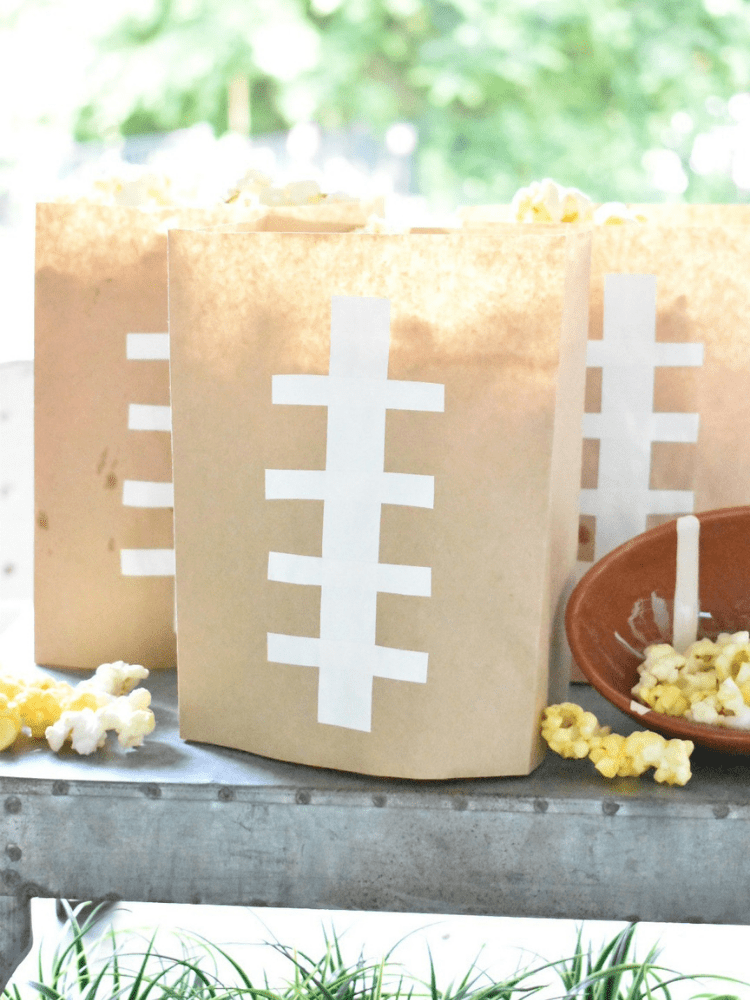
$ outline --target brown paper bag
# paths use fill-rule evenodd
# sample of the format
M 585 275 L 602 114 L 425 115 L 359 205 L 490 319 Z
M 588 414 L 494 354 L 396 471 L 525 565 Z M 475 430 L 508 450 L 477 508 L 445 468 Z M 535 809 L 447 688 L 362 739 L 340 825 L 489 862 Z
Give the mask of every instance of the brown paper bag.
M 528 773 L 540 761 L 539 716 L 548 698 L 551 633 L 562 593 L 575 561 L 590 239 L 586 234 L 329 236 L 171 231 L 169 250 L 180 719 L 182 737 L 239 748 L 279 759 L 366 773 L 425 779 Z
M 750 457 L 746 444 L 750 427 L 750 328 L 750 287 L 745 273 L 750 247 L 750 227 L 727 223 L 744 219 L 744 206 L 707 206 L 722 212 L 687 212 L 689 205 L 676 211 L 677 222 L 670 224 L 666 209 L 654 224 L 607 227 L 595 230 L 593 242 L 588 380 L 581 507 L 584 542 L 580 556 L 584 566 L 654 524 L 689 512 L 750 503 Z M 721 223 L 685 225 L 682 220 L 716 216 Z
M 154 668 L 175 666 L 172 496 L 167 319 L 167 227 L 216 225 L 233 217 L 229 210 L 160 209 L 151 211 L 78 203 L 39 205 L 37 221 L 36 276 L 35 417 L 36 486 L 35 587 L 36 659 L 41 664 L 91 669 L 104 662 L 122 659 Z M 342 203 L 255 211 L 245 224 L 260 229 L 349 229 L 363 224 L 374 205 Z
M 593 227 L 588 361 L 577 576 L 618 545 L 660 522 L 688 513 L 750 503 L 750 457 L 746 443 L 750 427 L 750 328 L 750 287 L 745 274 L 750 246 L 750 205 L 640 205 L 633 208 L 647 219 L 645 223 Z M 465 212 L 466 227 L 493 230 L 507 213 L 507 206 L 482 206 Z M 558 231 L 561 227 L 541 226 L 542 231 Z M 572 679 L 584 680 L 576 668 Z

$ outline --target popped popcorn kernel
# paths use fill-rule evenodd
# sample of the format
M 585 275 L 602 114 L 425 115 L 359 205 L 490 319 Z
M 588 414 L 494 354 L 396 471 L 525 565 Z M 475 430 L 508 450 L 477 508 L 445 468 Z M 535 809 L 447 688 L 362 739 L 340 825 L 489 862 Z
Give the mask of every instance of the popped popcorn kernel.
M 60 702 L 53 690 L 29 687 L 24 691 L 19 693 L 14 700 L 14 704 L 18 709 L 24 726 L 28 728 L 34 738 L 40 738 L 44 736 L 46 728 L 58 720 L 62 712 Z
M 574 703 L 562 703 L 548 707 L 544 710 L 542 725 L 542 736 L 556 753 L 567 758 L 582 758 L 588 755 L 592 738 L 609 731 L 608 728 L 601 727 L 593 713 L 587 712 Z
M 4 750 L 11 746 L 15 741 L 22 729 L 22 721 L 20 713 L 14 702 L 4 694 L 0 692 L 0 751 Z
M 666 742 L 659 764 L 654 774 L 654 778 L 657 782 L 683 786 L 689 781 L 691 774 L 689 758 L 695 745 L 691 741 L 672 739 Z
M 653 710 L 674 716 L 683 716 L 691 703 L 676 684 L 658 684 L 653 687 L 641 691 L 642 698 Z
M 623 203 L 614 201 L 601 204 L 594 210 L 593 220 L 595 224 L 608 225 L 621 225 L 631 223 L 642 223 L 646 222 L 646 217 L 633 211 Z

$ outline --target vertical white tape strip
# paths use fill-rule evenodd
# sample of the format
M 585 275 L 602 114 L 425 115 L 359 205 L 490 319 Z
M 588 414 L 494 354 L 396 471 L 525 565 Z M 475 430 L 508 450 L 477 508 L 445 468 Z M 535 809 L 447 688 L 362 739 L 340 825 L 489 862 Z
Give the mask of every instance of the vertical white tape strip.
M 695 642 L 697 637 L 699 610 L 699 544 L 700 522 L 693 514 L 676 519 L 677 539 L 676 576 L 674 598 L 673 621 L 673 637 L 672 644 L 678 652 L 684 653 L 688 646 Z
M 151 431 L 162 431 L 171 432 L 171 407 L 164 405 L 153 405 L 129 404 L 128 430 Z
M 595 559 L 599 559 L 613 548 L 645 530 L 649 514 L 690 512 L 694 505 L 693 491 L 650 489 L 651 447 L 653 441 L 692 442 L 697 440 L 699 416 L 695 413 L 653 413 L 654 368 L 664 366 L 693 366 L 702 364 L 703 348 L 700 344 L 656 342 L 656 278 L 652 275 L 611 274 L 605 276 L 604 305 L 604 335 L 602 341 L 588 341 L 587 365 L 602 368 L 602 390 L 601 413 L 584 415 L 582 436 L 600 440 L 598 480 L 596 490 L 581 490 L 581 513 L 596 515 Z
M 120 549 L 121 563 L 121 573 L 125 576 L 175 576 L 175 549 L 147 549 Z
M 383 299 L 333 296 L 329 376 L 277 375 L 271 384 L 274 404 L 327 406 L 326 471 L 266 470 L 266 499 L 324 499 L 322 556 L 317 559 L 270 552 L 268 571 L 269 580 L 321 586 L 320 638 L 268 634 L 268 661 L 319 668 L 318 715 L 319 722 L 370 732 L 373 677 L 426 683 L 428 654 L 376 646 L 375 639 L 378 592 L 429 597 L 431 590 L 431 568 L 379 564 L 381 505 L 385 503 L 431 508 L 434 503 L 434 477 L 384 472 L 386 410 L 390 408 L 438 412 L 444 409 L 444 387 L 439 384 L 389 381 L 390 301 Z

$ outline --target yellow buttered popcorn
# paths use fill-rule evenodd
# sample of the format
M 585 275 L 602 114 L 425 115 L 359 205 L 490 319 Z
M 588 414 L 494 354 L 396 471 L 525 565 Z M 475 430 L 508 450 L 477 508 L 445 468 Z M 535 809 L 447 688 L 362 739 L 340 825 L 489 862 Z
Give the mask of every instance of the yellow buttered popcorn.
M 511 221 L 526 223 L 593 223 L 597 225 L 618 225 L 647 222 L 646 217 L 629 208 L 622 202 L 607 202 L 597 206 L 588 195 L 575 188 L 567 188 L 549 178 L 539 181 L 534 181 L 529 185 L 518 190 L 512 199 L 510 214 Z
M 22 722 L 19 710 L 5 694 L 0 694 L 0 751 L 5 750 L 14 743 L 22 728 Z
M 588 755 L 593 739 L 609 732 L 608 727 L 600 727 L 595 716 L 573 703 L 563 703 L 546 707 L 543 717 L 541 734 L 555 752 L 566 758 L 582 758 Z
M 593 203 L 584 193 L 574 188 L 567 188 L 548 178 L 541 181 L 534 181 L 527 188 L 522 188 L 514 195 L 511 205 L 511 217 L 513 221 L 528 223 L 567 223 L 591 221 L 593 217 Z
M 741 631 L 736 633 L 722 633 L 714 640 L 704 638 L 692 643 L 682 655 L 666 642 L 646 647 L 644 661 L 638 667 L 639 681 L 632 689 L 632 694 L 653 710 L 701 723 L 750 730 L 750 632 Z
M 87 754 L 104 745 L 107 732 L 114 730 L 122 747 L 126 749 L 142 745 L 143 737 L 154 730 L 155 720 L 150 707 L 150 692 L 136 685 L 150 673 L 145 667 L 120 662 L 100 665 L 92 678 L 74 685 L 39 675 L 29 679 L 8 674 L 0 674 L 0 750 L 8 749 L 23 730 L 35 738 L 45 738 L 52 749 L 58 751 L 67 740 L 78 753 Z
M 55 692 L 54 689 L 45 690 L 39 687 L 30 685 L 15 697 L 13 703 L 19 710 L 23 726 L 28 728 L 34 738 L 43 738 L 47 727 L 58 720 L 63 710 L 61 705 L 59 696 L 60 692 Z
M 685 785 L 691 776 L 689 759 L 694 747 L 693 742 L 675 739 L 667 740 L 659 734 L 643 730 L 634 732 L 627 737 L 609 732 L 609 727 L 601 727 L 593 714 L 572 703 L 563 703 L 545 708 L 542 725 L 542 735 L 554 751 L 565 757 L 589 758 L 605 778 L 640 776 L 650 768 L 654 768 L 654 779 L 660 783 Z M 564 738 L 560 734 L 566 732 L 570 735 Z

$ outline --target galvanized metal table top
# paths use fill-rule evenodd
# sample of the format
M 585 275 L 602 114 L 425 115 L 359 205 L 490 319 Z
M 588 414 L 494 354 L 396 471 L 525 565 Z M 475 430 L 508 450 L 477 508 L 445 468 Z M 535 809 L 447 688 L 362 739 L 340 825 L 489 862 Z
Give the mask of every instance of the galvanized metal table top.
M 685 788 L 657 785 L 650 776 L 605 781 L 588 761 L 565 760 L 550 753 L 536 772 L 522 777 L 422 782 L 371 777 L 280 762 L 231 749 L 185 742 L 178 735 L 175 673 L 159 671 L 147 680 L 158 725 L 141 749 L 121 752 L 112 736 L 103 750 L 84 758 L 68 750 L 54 755 L 44 744 L 27 740 L 0 755 L 0 982 L 28 945 L 28 899 L 33 896 L 397 911 L 750 924 L 750 896 L 743 890 L 750 866 L 750 759 L 695 750 L 692 779 Z M 602 722 L 625 734 L 638 727 L 587 686 L 575 685 L 570 698 L 593 710 Z
M 177 682 L 175 671 L 153 672 L 144 684 L 151 692 L 157 727 L 138 750 L 122 751 L 111 735 L 104 749 L 88 756 L 79 756 L 67 747 L 56 755 L 41 741 L 21 738 L 14 747 L 0 755 L 0 779 L 34 779 L 67 782 L 97 781 L 117 784 L 202 786 L 209 785 L 241 790 L 248 794 L 261 788 L 294 789 L 316 792 L 346 791 L 369 795 L 417 795 L 427 809 L 442 797 L 534 799 L 536 811 L 578 799 L 607 801 L 662 802 L 677 810 L 703 805 L 750 805 L 750 758 L 693 751 L 693 778 L 684 789 L 658 785 L 649 777 L 608 780 L 601 778 L 589 762 L 565 760 L 550 752 L 540 767 L 530 775 L 521 777 L 438 781 L 415 781 L 380 778 L 286 763 L 227 748 L 184 741 L 178 733 Z M 571 685 L 570 698 L 595 713 L 601 722 L 626 735 L 639 727 L 586 684 Z M 68 672 L 47 670 L 51 676 L 71 680 L 80 679 Z

